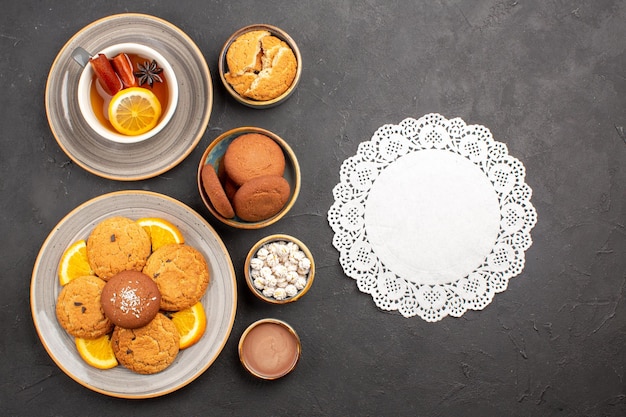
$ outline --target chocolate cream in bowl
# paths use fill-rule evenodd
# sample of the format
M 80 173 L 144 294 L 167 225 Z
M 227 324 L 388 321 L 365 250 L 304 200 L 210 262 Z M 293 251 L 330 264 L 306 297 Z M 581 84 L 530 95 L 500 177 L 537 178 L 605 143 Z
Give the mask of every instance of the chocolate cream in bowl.
M 300 340 L 293 330 L 285 323 L 275 320 L 262 320 L 253 324 L 244 333 L 240 342 L 239 352 L 242 363 L 255 376 L 266 379 L 276 379 L 288 374 L 295 366 L 300 356 Z

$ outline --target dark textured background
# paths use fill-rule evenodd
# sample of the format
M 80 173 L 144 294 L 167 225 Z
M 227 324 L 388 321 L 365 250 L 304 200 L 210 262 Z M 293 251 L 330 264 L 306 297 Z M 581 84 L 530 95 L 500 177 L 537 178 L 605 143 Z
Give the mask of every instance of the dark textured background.
M 0 218 L 0 408 L 2 415 L 82 416 L 87 415 L 162 416 L 221 415 L 384 416 L 626 416 L 626 51 L 626 3 L 622 0 L 566 0 L 308 1 L 106 1 L 51 2 L 26 0 L 3 3 L 0 19 Z M 167 194 L 195 208 L 215 226 L 230 251 L 239 279 L 247 249 L 265 234 L 285 232 L 303 239 L 315 255 L 318 274 L 311 292 L 298 303 L 281 307 L 264 305 L 252 298 L 241 284 L 237 316 L 230 339 L 215 364 L 189 386 L 161 398 L 137 401 L 110 398 L 84 388 L 64 374 L 47 355 L 34 330 L 29 304 L 30 275 L 39 248 L 56 223 L 76 206 L 93 197 L 119 189 L 145 189 Z M 487 126 L 525 166 L 538 218 L 524 271 L 483 310 L 433 323 L 383 312 L 342 273 L 326 216 L 342 162 L 381 125 L 432 112 Z M 183 29 L 197 43 L 211 68 L 215 90 L 214 108 L 205 136 L 190 156 L 173 170 L 150 180 L 124 183 L 99 178 L 74 165 L 57 144 L 47 124 L 43 99 L 47 74 L 57 53 L 72 35 L 95 19 L 127 11 L 153 14 Z M 264 231 L 238 231 L 216 224 L 198 197 L 194 173 L 203 149 L 221 132 L 245 124 L 271 129 L 287 140 L 299 157 L 303 176 L 301 196 L 287 217 Z M 270 23 L 285 29 L 299 44 L 305 63 L 301 82 L 294 96 L 278 108 L 262 111 L 245 108 L 226 96 L 217 76 L 217 57 L 224 41 L 234 30 L 251 23 Z M 280 317 L 295 326 L 303 341 L 303 357 L 297 369 L 285 379 L 269 383 L 252 379 L 239 365 L 236 350 L 239 335 L 250 322 L 266 316 Z

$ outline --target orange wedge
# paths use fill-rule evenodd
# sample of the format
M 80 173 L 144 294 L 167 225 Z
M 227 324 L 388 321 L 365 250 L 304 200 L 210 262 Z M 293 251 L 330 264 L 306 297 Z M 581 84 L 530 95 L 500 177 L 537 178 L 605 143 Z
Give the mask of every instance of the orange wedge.
M 152 250 L 153 252 L 162 246 L 169 244 L 184 243 L 184 237 L 177 227 L 167 220 L 159 218 L 142 218 L 135 221 L 147 232 L 151 239 Z
M 116 131 L 124 135 L 133 136 L 139 135 L 147 132 L 155 127 L 161 115 L 161 104 L 155 94 L 151 91 L 145 88 L 139 87 L 132 87 L 121 90 L 112 97 L 108 110 L 109 120 Z
M 109 333 L 96 339 L 90 339 L 76 338 L 75 341 L 78 352 L 84 361 L 90 365 L 98 369 L 110 369 L 118 365 L 118 362 L 113 351 L 111 343 L 111 337 Z
M 58 271 L 59 280 L 62 286 L 66 284 L 73 279 L 82 276 L 94 275 L 94 273 L 90 266 L 88 261 L 85 240 L 79 240 L 71 245 L 62 255 Z
M 203 305 L 199 302 L 189 308 L 175 312 L 169 313 L 168 315 L 172 320 L 180 334 L 180 349 L 184 349 L 198 342 L 204 333 L 206 328 L 206 317 Z

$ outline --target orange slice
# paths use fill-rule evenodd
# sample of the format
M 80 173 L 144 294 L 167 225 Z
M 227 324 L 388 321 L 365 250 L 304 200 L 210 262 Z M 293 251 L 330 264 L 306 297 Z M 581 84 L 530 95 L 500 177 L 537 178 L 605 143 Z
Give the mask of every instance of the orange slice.
M 82 276 L 94 275 L 94 273 L 90 266 L 88 261 L 85 240 L 79 240 L 71 245 L 62 255 L 58 271 L 59 280 L 62 286 L 66 284 L 73 279 Z
M 151 239 L 152 249 L 153 252 L 162 246 L 169 244 L 184 243 L 184 238 L 178 228 L 170 222 L 164 219 L 158 218 L 142 218 L 135 221 L 147 232 Z
M 176 327 L 180 335 L 180 349 L 184 349 L 198 342 L 204 333 L 206 328 L 206 317 L 203 305 L 199 302 L 189 308 L 175 312 L 169 313 L 168 315 L 172 320 Z
M 76 338 L 75 343 L 78 351 L 83 360 L 90 365 L 99 369 L 110 369 L 118 365 L 118 362 L 113 351 L 111 343 L 111 338 L 110 334 L 108 334 L 95 339 L 90 339 Z
M 112 97 L 108 110 L 109 120 L 116 131 L 124 135 L 135 136 L 145 133 L 155 127 L 160 117 L 162 111 L 160 102 L 154 93 L 146 88 L 138 87 L 131 87 L 121 90 Z

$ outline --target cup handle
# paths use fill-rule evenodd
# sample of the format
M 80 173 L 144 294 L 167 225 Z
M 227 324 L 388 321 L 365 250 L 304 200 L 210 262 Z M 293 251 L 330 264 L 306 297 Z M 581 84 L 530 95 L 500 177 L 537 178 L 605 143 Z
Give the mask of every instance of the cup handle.
M 91 57 L 91 53 L 90 55 L 86 50 L 81 47 L 76 47 L 73 51 L 71 55 L 74 60 L 80 65 L 84 68 L 88 63 Z

